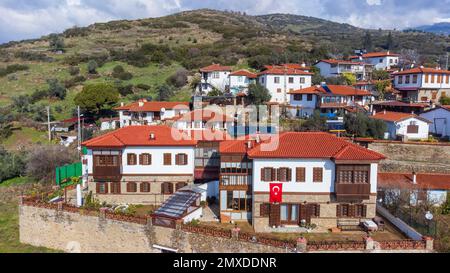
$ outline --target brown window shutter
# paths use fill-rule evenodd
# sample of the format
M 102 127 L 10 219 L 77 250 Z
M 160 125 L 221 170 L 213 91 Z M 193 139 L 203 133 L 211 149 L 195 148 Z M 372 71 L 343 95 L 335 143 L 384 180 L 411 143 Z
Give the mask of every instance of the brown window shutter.
M 176 154 L 175 157 L 175 163 L 176 165 L 180 165 L 180 154 Z
M 100 183 L 97 182 L 96 185 L 96 193 L 99 194 L 100 192 Z
M 356 217 L 356 206 L 358 205 L 348 205 L 348 216 L 351 217 Z
M 270 215 L 270 204 L 268 203 L 262 203 L 264 204 L 260 204 L 260 216 L 262 217 L 266 217 Z
M 262 168 L 261 171 L 261 181 L 267 181 L 267 178 L 265 176 L 265 168 Z
M 108 194 L 109 192 L 109 183 L 104 183 L 105 189 L 105 194 Z
M 272 172 L 270 181 L 271 180 L 272 181 L 276 181 L 277 179 L 277 169 L 273 168 L 271 168 Z
M 129 181 L 126 186 L 127 188 L 127 192 L 131 192 L 131 184 Z
M 165 194 L 166 191 L 165 190 L 167 183 L 165 182 L 161 184 L 161 194 Z
M 174 193 L 174 190 L 173 183 L 168 183 L 169 189 L 169 193 L 172 194 Z
M 365 218 L 367 217 L 367 205 L 362 205 L 362 217 Z
M 305 168 L 301 167 L 300 168 L 296 168 L 296 182 L 306 182 L 305 175 Z
M 274 227 L 278 227 L 281 225 L 280 212 L 280 204 L 271 204 L 270 206 L 269 225 L 271 227 L 276 226 Z
M 139 165 L 144 165 L 143 158 L 143 154 L 140 154 L 139 157 Z
M 320 204 L 316 204 L 315 207 L 316 205 L 316 215 L 314 216 L 319 217 L 320 217 Z
M 172 155 L 169 153 L 165 153 L 164 156 L 164 165 L 172 165 L 172 158 L 171 160 Z
M 290 182 L 292 178 L 292 169 L 288 168 L 287 169 L 287 181 Z
M 188 165 L 188 155 L 187 154 L 183 154 L 184 161 L 184 165 Z
M 313 182 L 320 183 L 318 182 L 323 182 L 323 168 L 313 168 Z
M 342 207 L 341 205 L 337 205 L 336 208 L 336 216 L 338 217 L 342 217 Z

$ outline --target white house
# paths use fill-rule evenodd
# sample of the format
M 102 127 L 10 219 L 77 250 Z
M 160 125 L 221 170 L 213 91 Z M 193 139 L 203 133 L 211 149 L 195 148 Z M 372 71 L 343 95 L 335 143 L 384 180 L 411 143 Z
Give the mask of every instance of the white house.
M 287 132 L 267 140 L 249 139 L 225 141 L 220 144 L 221 160 L 220 199 L 221 220 L 245 220 L 251 217 L 253 227 L 258 232 L 298 232 L 300 226 L 306 227 L 315 224 L 321 231 L 340 225 L 341 221 L 349 221 L 357 225 L 364 219 L 369 219 L 375 217 L 378 163 L 384 156 L 326 133 L 301 133 Z M 271 201 L 270 196 L 276 193 L 281 196 L 281 200 Z
M 276 66 L 258 73 L 258 80 L 259 84 L 267 88 L 271 95 L 271 102 L 275 102 L 281 104 L 287 104 L 289 101 L 289 92 L 300 89 L 306 88 L 311 86 L 312 78 L 313 73 L 306 72 L 302 69 L 295 69 L 284 66 L 280 67 Z
M 229 76 L 232 70 L 231 66 L 223 66 L 219 64 L 214 64 L 200 69 L 201 77 L 201 81 L 198 85 L 196 91 L 202 95 L 206 95 L 213 90 L 217 89 L 223 92 L 227 91 L 230 87 L 230 78 Z
M 235 71 L 231 73 L 229 77 L 230 79 L 230 90 L 232 94 L 236 95 L 240 93 L 242 93 L 246 94 L 247 93 L 249 84 L 254 83 L 256 83 L 257 75 L 257 74 L 248 71 L 248 70 L 243 69 L 241 70 Z
M 400 91 L 403 100 L 415 102 L 429 102 L 438 103 L 441 97 L 450 95 L 450 71 L 430 68 L 421 67 L 397 72 L 392 74 L 394 78 L 394 87 Z
M 184 114 L 189 111 L 189 102 L 168 102 L 148 101 L 144 99 L 127 105 L 122 104 L 121 106 L 114 109 L 119 112 L 120 127 L 123 127 L 133 125 L 154 125 L 158 124 L 162 121 L 173 118 L 176 116 Z
M 429 126 L 432 122 L 426 119 L 416 115 L 412 114 L 397 112 L 381 111 L 371 116 L 371 118 L 381 120 L 385 122 L 387 126 L 387 130 L 385 138 L 390 139 L 405 138 L 405 136 L 407 140 L 424 140 L 428 139 L 429 135 Z
M 443 106 L 432 109 L 421 114 L 420 115 L 421 117 L 431 121 L 432 122 L 429 126 L 429 131 L 434 134 L 440 135 L 442 137 L 450 137 L 450 106 L 446 105 L 447 106 Z
M 296 90 L 289 92 L 290 100 L 289 104 L 292 116 L 299 117 L 309 116 L 316 110 L 320 110 L 322 114 L 336 114 L 339 110 L 350 111 L 358 106 L 367 107 L 369 103 L 373 100 L 373 95 L 368 91 L 354 88 L 350 86 L 332 85 L 321 84 L 323 85 L 312 86 L 312 87 Z
M 402 198 L 411 205 L 415 205 L 421 202 L 426 202 L 431 205 L 439 206 L 447 201 L 448 192 L 450 191 L 450 174 L 430 173 L 378 173 L 378 185 L 379 199 L 381 199 L 383 203 L 387 204 L 398 201 Z
M 375 69 L 380 70 L 389 70 L 393 67 L 394 67 L 398 66 L 399 62 L 400 55 L 398 54 L 392 53 L 389 51 L 385 52 L 372 52 L 364 54 L 361 56 L 354 56 L 350 57 L 350 60 L 354 62 L 360 62 L 360 61 L 368 63 L 373 65 Z
M 111 118 L 113 117 L 109 118 L 104 118 L 100 119 L 100 124 L 101 122 L 100 129 L 101 131 L 112 130 L 114 130 L 120 128 L 120 118 L 118 117 Z
M 362 62 L 357 62 L 341 60 L 329 59 L 321 60 L 315 64 L 315 68 L 316 67 L 320 69 L 320 74 L 324 77 L 338 77 L 345 73 L 350 73 L 355 75 L 358 81 L 366 80 L 370 80 L 373 69 L 373 65 Z
M 194 154 L 197 141 L 178 131 L 166 126 L 128 126 L 90 140 L 83 143 L 87 151 L 82 157 L 84 182 L 87 182 L 88 188 L 99 200 L 109 203 L 121 203 L 160 204 L 176 191 L 194 182 Z
M 174 127 L 179 129 L 186 130 L 203 130 L 207 129 L 220 130 L 225 131 L 232 127 L 234 123 L 234 118 L 229 116 L 224 113 L 220 111 L 216 111 L 208 109 L 197 109 L 176 117 L 172 119 L 175 123 Z

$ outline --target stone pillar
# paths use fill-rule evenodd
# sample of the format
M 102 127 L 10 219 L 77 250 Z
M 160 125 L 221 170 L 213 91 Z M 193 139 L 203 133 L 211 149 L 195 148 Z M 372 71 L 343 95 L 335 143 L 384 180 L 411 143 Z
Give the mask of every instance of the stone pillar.
M 239 236 L 240 228 L 237 227 L 232 229 L 231 238 L 235 240 L 238 240 L 239 238 Z
M 297 253 L 302 253 L 307 252 L 307 239 L 303 237 L 301 237 L 297 239 Z
M 106 212 L 108 208 L 100 208 L 99 212 L 100 211 L 99 217 L 101 220 L 105 220 L 106 218 Z
M 58 211 L 62 211 L 63 209 L 63 201 L 61 201 L 57 203 L 57 209 Z
M 431 251 L 435 250 L 434 249 L 434 239 L 431 237 L 424 236 L 423 239 L 425 242 L 425 249 Z
M 153 226 L 153 220 L 152 222 L 153 218 L 150 216 L 148 217 L 147 218 L 147 224 L 146 224 L 149 228 Z
M 375 248 L 375 240 L 374 242 L 373 238 L 369 237 L 366 237 L 365 240 L 365 247 L 366 245 L 365 249 L 368 250 L 374 250 Z

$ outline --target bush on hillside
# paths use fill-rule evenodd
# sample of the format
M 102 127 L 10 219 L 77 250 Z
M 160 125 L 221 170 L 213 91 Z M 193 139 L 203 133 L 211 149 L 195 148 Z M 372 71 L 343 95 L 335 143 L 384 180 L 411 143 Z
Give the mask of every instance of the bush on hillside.
M 182 68 L 180 69 L 179 69 L 172 75 L 166 80 L 167 83 L 175 87 L 180 88 L 186 85 L 188 80 L 188 72 L 186 69 Z

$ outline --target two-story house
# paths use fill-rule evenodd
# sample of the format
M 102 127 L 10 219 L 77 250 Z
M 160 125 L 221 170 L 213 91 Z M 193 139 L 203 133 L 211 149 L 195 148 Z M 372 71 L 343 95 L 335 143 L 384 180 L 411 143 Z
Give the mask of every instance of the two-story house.
M 402 99 L 406 101 L 421 102 L 429 102 L 438 103 L 442 96 L 450 96 L 450 71 L 438 69 L 421 67 L 397 72 L 392 74 L 394 78 L 394 87 L 401 92 Z
M 220 144 L 221 162 L 220 197 L 221 218 L 236 221 L 250 219 L 256 232 L 286 232 L 295 231 L 301 226 L 315 225 L 320 229 L 327 229 L 351 222 L 355 225 L 366 219 L 374 218 L 376 212 L 377 175 L 378 163 L 385 156 L 326 133 L 301 133 L 287 132 L 274 137 L 258 140 L 237 140 L 225 141 Z M 275 193 L 278 197 L 276 202 L 270 199 Z
M 229 77 L 230 79 L 230 91 L 233 95 L 237 95 L 241 93 L 246 94 L 248 90 L 248 86 L 253 83 L 256 83 L 257 75 L 257 74 L 244 69 L 240 69 L 242 70 L 235 71 L 231 73 Z
M 211 65 L 200 69 L 201 76 L 201 80 L 197 87 L 197 92 L 202 95 L 206 95 L 215 89 L 217 89 L 223 92 L 229 90 L 230 86 L 230 78 L 229 76 L 233 68 L 229 66 L 223 66 L 219 64 L 213 64 Z
M 329 59 L 325 60 L 321 60 L 315 64 L 315 68 L 316 67 L 320 69 L 320 74 L 324 77 L 328 78 L 329 77 L 338 77 L 345 73 L 350 73 L 355 75 L 357 80 L 360 81 L 366 80 L 370 80 L 373 70 L 373 65 L 361 61 L 357 62 L 341 60 Z
M 399 62 L 400 55 L 388 51 L 386 52 L 372 52 L 364 54 L 360 56 L 352 56 L 351 55 L 350 60 L 354 62 L 362 62 L 360 61 L 373 65 L 375 69 L 380 70 L 389 70 L 393 68 L 394 67 L 398 66 Z
M 160 123 L 160 122 L 188 112 L 189 110 L 189 102 L 168 102 L 148 101 L 143 99 L 133 103 L 126 105 L 122 104 L 121 106 L 114 109 L 119 112 L 120 127 L 123 127 L 133 125 L 154 125 Z
M 331 85 L 321 84 L 323 85 L 312 86 L 312 87 L 296 90 L 289 92 L 290 100 L 290 109 L 292 116 L 299 117 L 306 117 L 311 115 L 316 110 L 320 110 L 322 114 L 334 115 L 341 111 L 347 111 L 352 110 L 357 107 L 366 107 L 373 99 L 373 95 L 368 91 L 355 88 L 351 86 L 335 85 Z
M 207 129 L 222 130 L 222 131 L 229 130 L 233 126 L 234 122 L 234 118 L 218 111 L 215 111 L 207 109 L 197 109 L 176 117 L 172 119 L 175 124 L 174 127 L 179 129 L 188 130 L 202 130 Z
M 198 141 L 177 130 L 175 136 L 171 127 L 163 126 L 128 126 L 82 143 L 87 151 L 82 157 L 84 182 L 87 182 L 88 188 L 98 200 L 113 204 L 129 203 L 146 204 L 160 204 L 176 191 L 194 182 L 194 165 L 195 149 Z
M 271 102 L 282 104 L 287 104 L 289 101 L 289 97 L 288 92 L 309 87 L 311 86 L 312 78 L 313 74 L 302 69 L 298 69 L 292 68 L 285 66 L 274 66 L 259 73 L 258 74 L 258 80 L 259 84 L 267 88 L 270 93 L 271 97 Z

